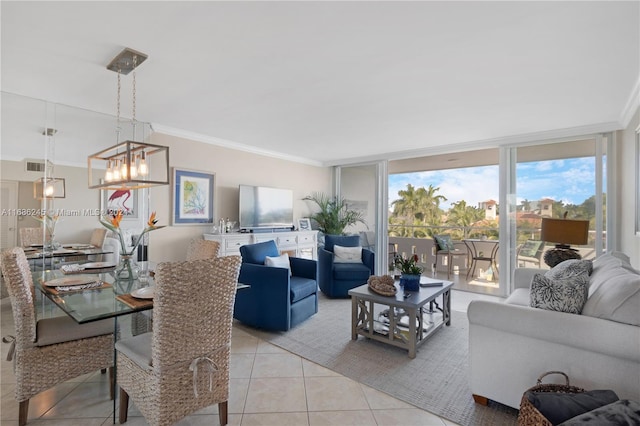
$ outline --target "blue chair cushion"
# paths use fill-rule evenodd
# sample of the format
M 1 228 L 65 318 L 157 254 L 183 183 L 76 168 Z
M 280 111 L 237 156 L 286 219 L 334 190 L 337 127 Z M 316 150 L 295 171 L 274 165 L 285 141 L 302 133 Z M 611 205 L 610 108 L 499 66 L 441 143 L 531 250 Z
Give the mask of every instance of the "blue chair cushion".
M 325 235 L 325 239 L 324 248 L 329 251 L 333 252 L 334 245 L 337 245 L 345 247 L 355 247 L 360 246 L 360 236 L 358 235 L 349 236 L 335 235 Z
M 291 303 L 294 303 L 305 298 L 310 295 L 317 293 L 317 284 L 315 280 L 307 278 L 301 277 L 292 276 L 290 279 L 290 287 Z
M 368 267 L 363 264 L 349 263 L 334 263 L 333 276 L 335 280 L 363 280 L 363 282 L 366 282 L 371 274 L 371 272 Z
M 441 250 L 454 251 L 455 249 L 452 239 L 450 235 L 438 235 L 433 237 L 437 241 L 438 249 Z
M 266 256 L 274 257 L 278 257 L 280 254 L 274 240 L 270 240 L 264 242 L 246 245 L 240 247 L 240 253 L 242 257 L 242 262 L 263 265 L 265 261 Z

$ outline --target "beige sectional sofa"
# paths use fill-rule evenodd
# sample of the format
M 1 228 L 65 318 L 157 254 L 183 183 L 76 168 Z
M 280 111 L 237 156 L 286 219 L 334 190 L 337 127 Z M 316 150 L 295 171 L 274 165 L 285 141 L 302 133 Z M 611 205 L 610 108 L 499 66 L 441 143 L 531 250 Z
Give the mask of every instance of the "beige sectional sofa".
M 640 400 L 640 273 L 631 266 L 627 256 L 619 252 L 598 257 L 593 262 L 593 270 L 589 278 L 588 297 L 580 315 L 529 307 L 530 285 L 534 274 L 544 272 L 539 269 L 523 268 L 516 269 L 514 277 L 515 290 L 505 302 L 473 301 L 468 308 L 469 327 L 470 387 L 478 402 L 486 398 L 518 409 L 524 391 L 536 384 L 536 380 L 542 373 L 553 370 L 565 372 L 571 378 L 571 384 L 588 389 L 612 389 L 623 399 Z

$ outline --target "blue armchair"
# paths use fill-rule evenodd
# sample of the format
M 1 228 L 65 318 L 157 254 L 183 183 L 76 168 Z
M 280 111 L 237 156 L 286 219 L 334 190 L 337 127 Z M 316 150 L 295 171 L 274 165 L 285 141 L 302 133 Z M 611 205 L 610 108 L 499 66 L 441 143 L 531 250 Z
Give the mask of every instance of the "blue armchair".
M 234 310 L 234 318 L 249 326 L 269 330 L 286 331 L 307 319 L 318 312 L 317 267 L 317 261 L 293 257 L 289 258 L 290 270 L 282 267 L 265 266 L 265 260 L 266 256 L 275 257 L 280 255 L 274 241 L 269 241 L 247 245 L 240 247 L 242 262 L 238 279 L 240 283 L 249 284 L 249 288 L 241 289 L 237 292 Z
M 334 262 L 334 246 L 351 247 L 356 247 L 360 246 L 360 238 L 358 235 L 350 236 L 326 235 L 324 247 L 318 249 L 318 283 L 321 291 L 329 297 L 335 298 L 344 297 L 348 297 L 348 290 L 367 283 L 368 279 L 374 272 L 374 253 L 370 250 L 363 248 L 361 254 L 361 263 L 340 263 Z

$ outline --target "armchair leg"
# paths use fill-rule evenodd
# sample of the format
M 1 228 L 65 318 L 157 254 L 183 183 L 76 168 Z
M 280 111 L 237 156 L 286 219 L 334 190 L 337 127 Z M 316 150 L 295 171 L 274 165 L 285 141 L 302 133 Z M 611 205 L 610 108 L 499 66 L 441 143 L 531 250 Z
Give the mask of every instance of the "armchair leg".
M 126 422 L 127 420 L 128 414 L 128 410 L 129 396 L 126 391 L 124 391 L 121 387 L 120 390 L 120 395 L 119 418 L 119 423 L 122 424 Z
M 218 404 L 219 416 L 220 425 L 223 426 L 227 425 L 228 421 L 228 401 L 225 401 Z
M 18 426 L 22 426 L 26 425 L 27 421 L 29 403 L 29 399 L 26 400 L 19 403 L 19 417 Z

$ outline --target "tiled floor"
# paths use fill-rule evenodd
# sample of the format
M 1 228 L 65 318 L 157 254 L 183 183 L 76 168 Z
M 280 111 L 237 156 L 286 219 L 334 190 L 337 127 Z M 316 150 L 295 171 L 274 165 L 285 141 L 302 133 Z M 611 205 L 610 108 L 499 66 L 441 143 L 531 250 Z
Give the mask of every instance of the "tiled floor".
M 453 423 L 361 384 L 252 336 L 238 328 L 234 328 L 231 352 L 231 388 L 229 404 L 229 425 L 236 425 L 433 425 L 441 426 Z M 108 397 L 108 377 L 97 372 L 61 384 L 31 399 L 28 424 L 39 425 L 90 426 L 112 424 L 112 402 Z M 5 361 L 8 345 L 3 345 L 0 367 L 1 379 L 1 426 L 17 425 L 18 404 L 13 395 L 15 380 L 10 362 Z M 203 410 L 180 421 L 178 425 L 218 425 L 217 405 Z M 14 333 L 9 298 L 0 300 L 2 337 Z M 471 293 L 455 292 L 453 299 L 453 309 L 465 311 L 469 301 L 477 297 Z M 131 403 L 127 425 L 135 426 L 148 424 Z

